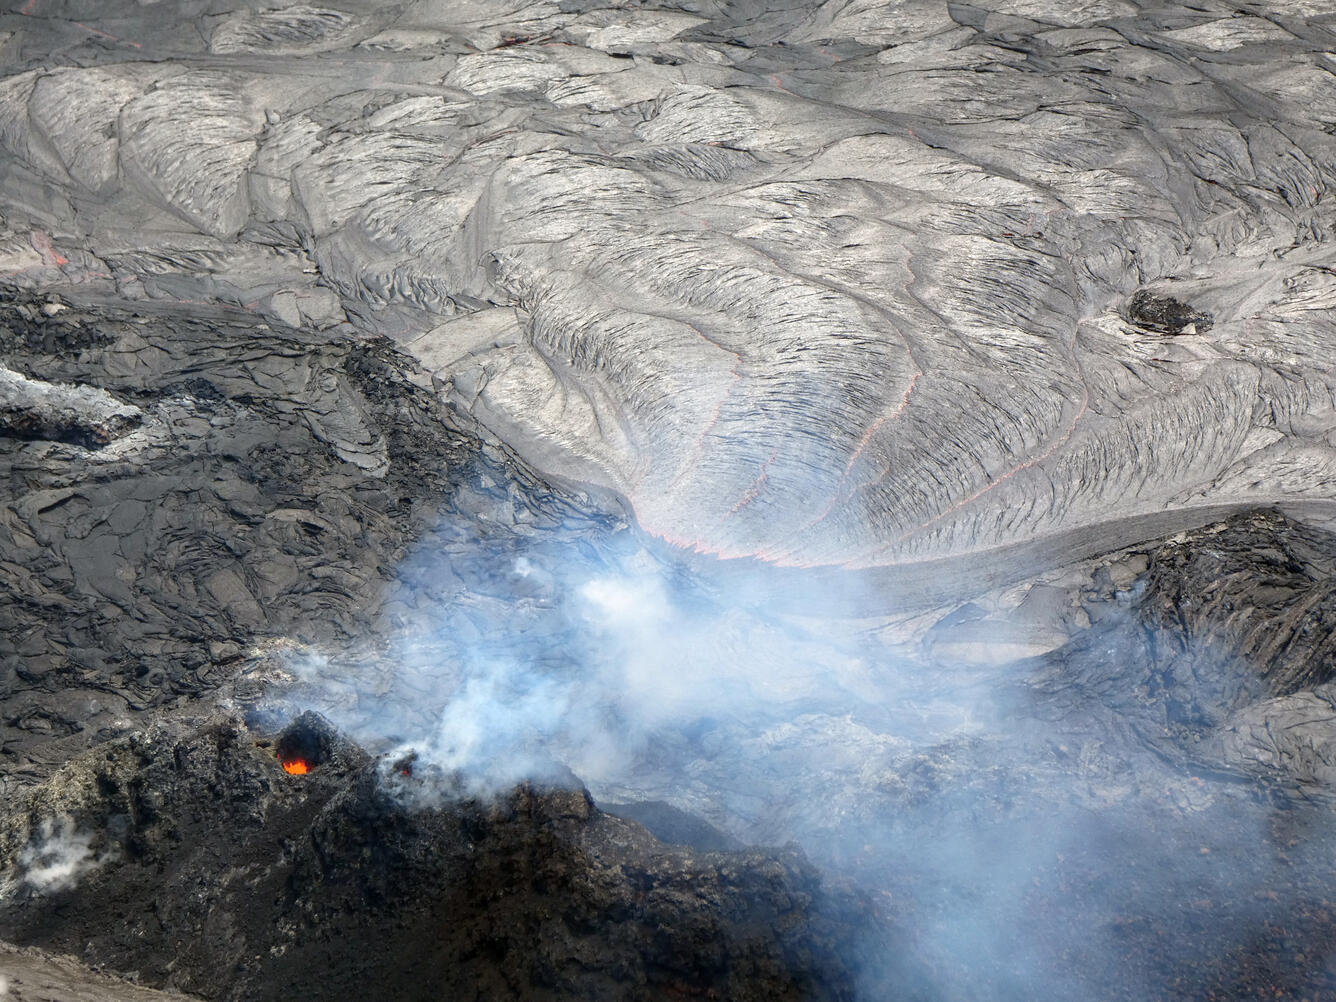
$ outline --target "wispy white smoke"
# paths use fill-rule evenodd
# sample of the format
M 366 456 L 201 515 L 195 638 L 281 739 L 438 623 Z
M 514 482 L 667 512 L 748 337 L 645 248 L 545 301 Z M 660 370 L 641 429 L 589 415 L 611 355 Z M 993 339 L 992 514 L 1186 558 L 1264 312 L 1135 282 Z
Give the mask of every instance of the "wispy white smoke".
M 19 855 L 19 878 L 23 884 L 41 894 L 72 889 L 85 873 L 101 864 L 102 860 L 96 858 L 92 849 L 92 836 L 78 831 L 70 818 L 62 817 L 44 820 L 35 839 Z
M 426 759 L 459 776 L 467 793 L 485 795 L 527 778 L 541 778 L 550 772 L 551 764 L 542 754 L 568 722 L 572 707 L 572 685 L 543 678 L 507 660 L 477 664 L 443 711 L 437 730 L 413 749 Z
M 643 552 L 606 564 L 578 554 L 542 564 L 526 556 L 513 557 L 498 577 L 537 594 L 538 614 L 519 603 L 480 623 L 469 609 L 441 608 L 441 621 L 428 631 L 404 636 L 392 673 L 372 681 L 317 654 L 292 661 L 293 673 L 306 684 L 297 696 L 373 747 L 398 746 L 455 775 L 458 785 L 471 796 L 499 792 L 525 779 L 551 779 L 569 769 L 592 788 L 627 787 L 643 764 L 643 756 L 704 718 L 783 721 L 797 702 L 826 702 L 856 670 L 857 657 L 822 639 L 816 643 L 739 606 L 705 601 Z M 491 590 L 508 582 L 486 582 Z
M 563 765 L 591 784 L 622 779 L 655 734 L 739 700 L 756 698 L 750 690 L 757 661 L 729 648 L 720 614 L 687 611 L 673 600 L 662 576 L 654 568 L 573 579 L 560 587 L 565 598 L 561 613 L 578 646 L 566 671 L 552 669 L 539 650 L 498 653 L 479 643 L 463 653 L 449 697 L 430 733 L 409 740 L 418 757 L 454 773 L 467 793 L 487 796 L 523 780 L 552 778 Z M 533 571 L 522 558 L 514 569 L 521 577 Z M 301 673 L 310 678 L 322 670 L 311 663 Z

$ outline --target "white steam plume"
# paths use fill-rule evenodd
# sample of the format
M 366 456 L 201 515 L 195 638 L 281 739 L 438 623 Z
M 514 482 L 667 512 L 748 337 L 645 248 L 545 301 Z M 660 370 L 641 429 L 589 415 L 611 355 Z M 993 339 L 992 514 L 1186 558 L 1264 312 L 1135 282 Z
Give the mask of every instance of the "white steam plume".
M 438 645 L 413 636 L 403 647 L 396 676 L 375 693 L 373 713 L 364 708 L 374 700 L 320 654 L 294 660 L 294 672 L 309 686 L 303 695 L 359 738 L 375 745 L 390 735 L 405 739 L 403 750 L 454 774 L 464 792 L 478 797 L 500 792 L 523 780 L 555 778 L 565 765 L 593 787 L 629 781 L 645 748 L 693 721 L 737 709 L 747 716 L 836 685 L 831 663 L 849 659 L 837 651 L 822 649 L 823 666 L 815 668 L 808 647 L 735 610 L 687 608 L 674 594 L 661 570 L 640 559 L 631 568 L 572 574 L 553 585 L 560 629 L 517 645 L 505 633 L 524 630 L 523 622 L 492 624 L 479 641 L 462 647 L 453 642 L 454 629 L 442 625 Z M 525 557 L 514 562 L 514 576 L 524 579 L 541 573 Z M 437 707 L 430 723 L 423 722 L 429 706 Z
M 453 775 L 449 789 L 484 798 L 524 780 L 560 779 L 568 766 L 602 801 L 663 800 L 700 815 L 745 842 L 798 842 L 820 862 L 853 876 L 913 927 L 918 951 L 932 973 L 923 997 L 1010 1001 L 1043 996 L 1098 1002 L 1105 972 L 1122 970 L 1124 914 L 1173 923 L 1184 902 L 1211 901 L 1238 942 L 1264 917 L 1253 891 L 1271 886 L 1280 871 L 1268 838 L 1269 807 L 1199 783 L 1138 745 L 1096 700 L 1036 716 L 1023 665 L 974 668 L 898 658 L 865 622 L 783 614 L 763 601 L 773 590 L 732 575 L 726 601 L 641 552 L 628 558 L 536 548 L 483 563 L 452 601 L 434 598 L 429 574 L 416 576 L 413 599 L 430 599 L 437 621 L 406 632 L 392 666 L 337 663 L 314 655 L 294 665 L 305 685 L 291 694 L 295 708 L 318 708 L 370 748 L 404 751 Z M 868 964 L 865 1002 L 887 997 L 885 985 L 914 985 L 921 974 L 896 968 L 894 948 L 878 943 L 887 965 Z M 1155 997 L 1161 974 L 1118 973 L 1133 997 Z M 838 608 L 840 596 L 820 595 L 822 609 Z M 801 595 L 786 595 L 783 609 L 802 608 Z M 866 608 L 862 595 L 849 595 L 848 609 Z M 1045 917 L 1052 900 L 1071 910 Z
M 20 853 L 18 864 L 19 880 L 25 885 L 40 894 L 69 890 L 75 886 L 84 874 L 100 865 L 104 861 L 95 857 L 92 848 L 92 836 L 78 831 L 72 819 L 62 816 L 43 820 L 37 835 Z

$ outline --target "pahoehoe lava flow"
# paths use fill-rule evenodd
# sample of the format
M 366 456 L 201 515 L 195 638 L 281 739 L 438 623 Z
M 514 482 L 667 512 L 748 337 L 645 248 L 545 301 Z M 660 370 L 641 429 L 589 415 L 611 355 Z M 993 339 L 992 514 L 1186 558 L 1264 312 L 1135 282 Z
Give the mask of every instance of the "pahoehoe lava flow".
M 12 0 L 0 14 L 0 816 L 0 999 L 737 1000 L 1336 1000 L 1336 266 L 1330 184 L 1336 183 L 1336 1 L 1277 0 Z

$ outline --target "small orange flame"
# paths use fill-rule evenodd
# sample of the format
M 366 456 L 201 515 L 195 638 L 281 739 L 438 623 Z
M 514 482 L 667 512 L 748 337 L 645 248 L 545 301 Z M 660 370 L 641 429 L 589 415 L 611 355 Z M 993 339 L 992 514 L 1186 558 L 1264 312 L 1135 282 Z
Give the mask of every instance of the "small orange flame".
M 283 767 L 287 773 L 294 775 L 305 775 L 310 771 L 307 762 L 301 759 L 295 759 L 282 762 Z

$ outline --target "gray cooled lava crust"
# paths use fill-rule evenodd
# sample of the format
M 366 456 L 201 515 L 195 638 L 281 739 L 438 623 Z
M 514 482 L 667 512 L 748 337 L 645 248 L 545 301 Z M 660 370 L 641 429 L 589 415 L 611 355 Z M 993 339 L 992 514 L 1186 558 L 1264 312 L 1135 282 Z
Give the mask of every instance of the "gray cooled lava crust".
M 224 1 L 145 5 L 124 0 L 33 0 L 0 24 L 10 73 L 0 85 L 0 139 L 8 153 L 0 180 L 0 265 L 12 281 L 159 299 L 228 302 L 293 325 L 352 325 L 392 335 L 436 375 L 438 388 L 548 475 L 612 491 L 651 534 L 705 553 L 799 565 L 875 567 L 967 553 L 1167 511 L 1186 524 L 1202 506 L 1329 496 L 1336 478 L 1330 310 L 1336 303 L 1326 210 L 1336 157 L 1331 15 L 1321 2 L 1249 5 L 1017 0 L 784 3 L 405 2 L 237 7 Z

